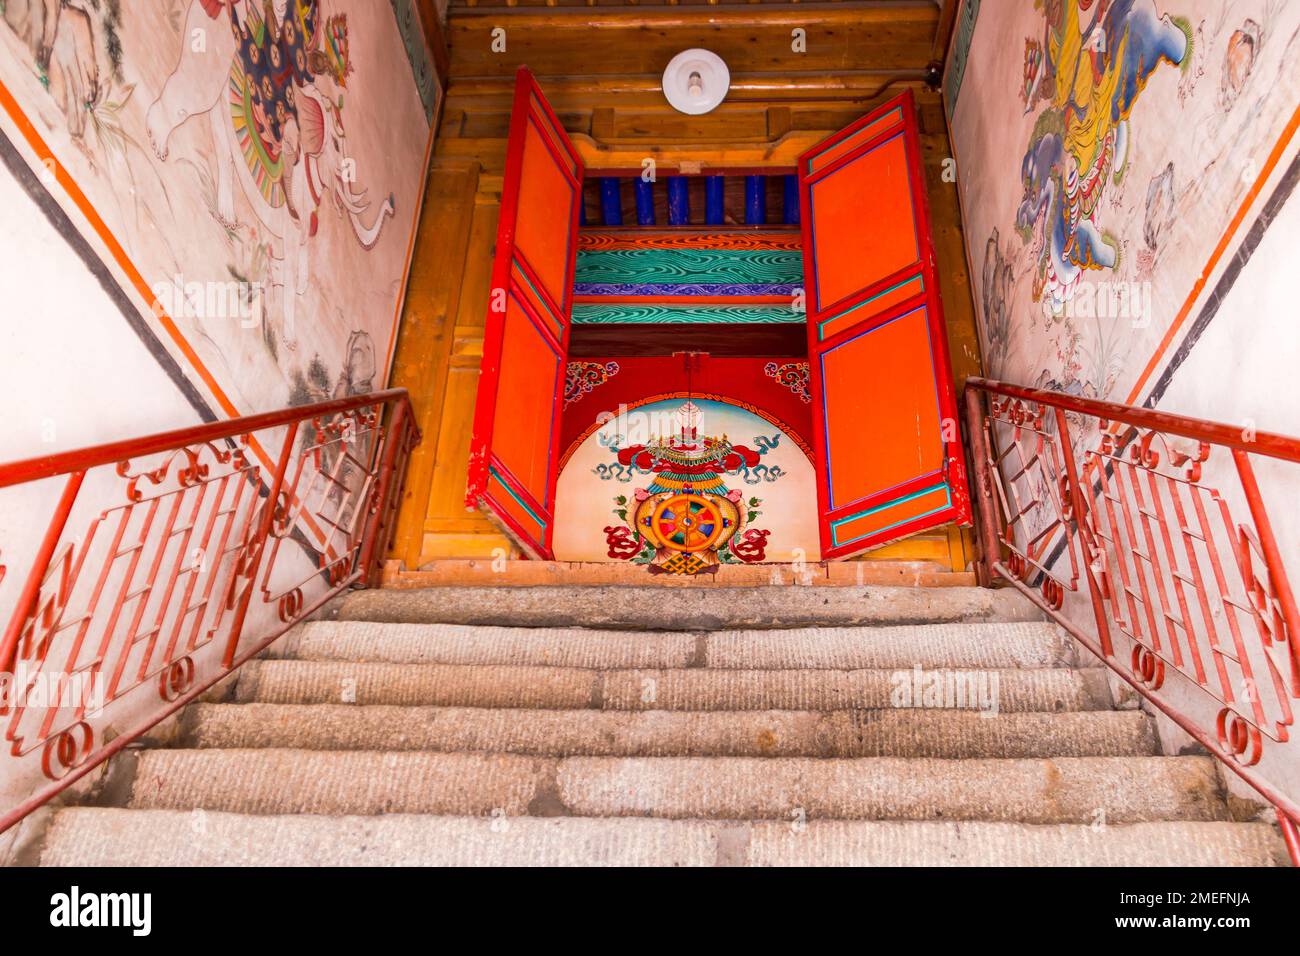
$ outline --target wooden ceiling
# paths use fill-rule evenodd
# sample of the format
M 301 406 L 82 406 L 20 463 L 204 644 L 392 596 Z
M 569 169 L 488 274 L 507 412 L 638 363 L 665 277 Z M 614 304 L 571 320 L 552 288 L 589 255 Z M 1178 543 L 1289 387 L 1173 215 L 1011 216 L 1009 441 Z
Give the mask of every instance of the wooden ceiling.
M 956 0 L 946 0 L 943 8 L 933 0 L 849 0 L 815 3 L 726 0 L 712 4 L 704 0 L 618 0 L 453 0 L 445 32 L 451 82 L 512 77 L 519 64 L 527 64 L 539 78 L 658 76 L 674 54 L 691 47 L 705 47 L 724 57 L 737 81 L 769 79 L 772 85 L 814 81 L 823 88 L 833 87 L 850 74 L 894 74 L 908 70 L 918 79 L 928 64 L 941 59 Z M 492 38 L 494 29 L 506 30 L 506 51 L 494 51 Z M 792 30 L 803 29 L 806 50 L 792 50 Z

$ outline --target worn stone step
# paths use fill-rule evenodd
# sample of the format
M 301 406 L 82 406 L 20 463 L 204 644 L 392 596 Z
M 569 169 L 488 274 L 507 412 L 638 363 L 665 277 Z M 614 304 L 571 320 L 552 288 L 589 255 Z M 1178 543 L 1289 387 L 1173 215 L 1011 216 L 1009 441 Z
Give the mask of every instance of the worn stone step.
M 768 586 L 744 588 L 702 587 L 665 589 L 657 586 L 619 586 L 579 587 L 442 587 L 418 589 L 368 589 L 351 593 L 337 609 L 339 619 L 417 623 L 490 624 L 523 627 L 581 627 L 700 631 L 736 628 L 780 628 L 814 626 L 853 626 L 934 622 L 1041 621 L 1041 611 L 1012 589 L 950 588 Z
M 328 704 L 296 705 L 250 704 L 194 704 L 186 710 L 182 726 L 190 745 L 207 748 L 300 748 L 318 750 L 415 750 L 504 752 L 554 756 L 793 756 L 848 757 L 882 756 L 955 758 L 1155 755 L 1157 746 L 1151 717 L 1140 711 L 982 714 L 970 711 L 907 709 L 836 711 L 655 711 L 633 712 Z
M 272 646 L 267 657 L 357 662 L 532 665 L 602 669 L 708 667 L 735 669 L 852 669 L 969 668 L 1002 669 L 1063 666 L 1073 662 L 1073 654 L 1060 630 L 1044 622 L 909 625 L 885 627 L 809 628 L 701 633 L 650 631 L 606 631 L 575 628 L 535 628 L 321 621 L 305 623 Z
M 289 659 L 250 661 L 240 670 L 235 692 L 236 701 L 299 704 L 332 703 L 566 709 L 591 707 L 612 710 L 826 710 L 921 705 L 938 694 L 977 710 L 993 704 L 1001 711 L 1062 711 L 1107 709 L 1113 705 L 1101 669 L 1041 668 L 991 671 L 955 669 L 901 670 L 871 669 L 846 670 L 812 669 L 748 670 L 701 668 L 596 670 L 549 666 L 367 663 Z
M 420 816 L 396 814 L 380 816 L 253 816 L 215 812 L 74 808 L 57 812 L 45 836 L 43 866 L 267 866 L 490 865 L 507 866 L 615 865 L 701 866 L 732 865 L 941 866 L 945 865 L 1138 866 L 1283 866 L 1285 850 L 1274 828 L 1265 824 L 1182 821 L 1107 826 L 988 823 L 849 821 L 738 823 L 641 819 Z
M 539 796 L 553 789 L 557 763 L 555 759 L 500 753 L 459 753 L 219 749 L 215 750 L 159 750 L 142 751 L 133 776 L 128 806 L 139 809 L 197 809 L 259 814 L 289 813 L 346 814 L 415 813 L 454 815 L 506 814 L 513 817 L 527 814 Z
M 274 750 L 158 750 L 141 753 L 128 805 L 140 809 L 197 809 L 255 814 L 306 813 L 341 815 L 400 813 L 463 815 L 555 815 L 774 820 L 859 819 L 927 819 L 1110 824 L 1172 819 L 1224 820 L 1228 814 L 1210 757 L 1105 757 L 1009 760 L 750 758 L 545 758 L 504 754 Z

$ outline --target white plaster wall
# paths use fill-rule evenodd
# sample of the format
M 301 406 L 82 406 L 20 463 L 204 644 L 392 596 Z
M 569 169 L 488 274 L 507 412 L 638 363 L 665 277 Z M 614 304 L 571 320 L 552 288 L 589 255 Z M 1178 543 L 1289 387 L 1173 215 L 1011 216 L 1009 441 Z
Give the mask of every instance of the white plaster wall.
M 0 316 L 0 397 L 7 412 L 0 432 L 0 461 L 9 462 L 197 424 L 202 420 L 128 324 L 104 289 L 30 196 L 5 168 L 0 166 Z M 0 628 L 6 627 L 65 481 L 58 478 L 0 490 Z M 102 509 L 124 503 L 124 480 L 103 467 L 88 474 L 64 539 L 83 533 Z M 38 765 L 39 752 L 19 759 L 10 757 L 6 740 L 0 762 L 0 810 L 7 810 L 47 782 Z M 128 731 L 159 706 L 156 690 L 147 685 L 108 712 L 109 721 L 96 727 L 101 737 Z M 296 545 L 274 583 L 281 585 L 310 578 L 313 568 Z M 217 672 L 224 645 L 215 641 L 195 657 L 200 681 Z M 245 634 L 264 635 L 274 623 L 273 609 L 253 602 Z M 7 841 L 17 837 L 17 829 L 0 836 L 0 858 Z M 279 447 L 274 433 L 261 434 L 271 448 Z M 0 717 L 0 728 L 7 728 L 9 719 Z

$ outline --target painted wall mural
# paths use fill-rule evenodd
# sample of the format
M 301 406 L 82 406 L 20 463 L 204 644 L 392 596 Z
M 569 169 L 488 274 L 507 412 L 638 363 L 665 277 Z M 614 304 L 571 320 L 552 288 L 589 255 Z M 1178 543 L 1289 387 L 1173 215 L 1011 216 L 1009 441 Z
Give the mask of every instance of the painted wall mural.
M 962 22 L 972 21 L 951 126 L 986 369 L 993 377 L 1090 396 L 1141 404 L 1174 358 L 1209 276 L 1239 239 L 1243 204 L 1278 180 L 1293 149 L 1294 113 L 1300 88 L 1300 4 L 1271 0 L 1038 0 L 1029 4 L 966 2 Z
M 147 3 L 94 0 L 8 0 L 0 5 L 0 125 L 97 249 L 159 337 L 222 417 L 343 393 L 386 380 L 436 104 L 430 97 L 428 57 L 407 4 L 330 0 L 159 0 Z
M 714 572 L 720 565 L 818 559 L 813 467 L 806 455 L 785 431 L 751 411 L 722 401 L 681 396 L 652 401 L 607 417 L 581 441 L 561 471 L 557 491 L 555 552 L 559 560 L 618 560 L 644 565 L 649 573 L 697 574 Z
M 600 362 L 589 361 L 569 362 L 566 366 L 566 374 L 564 391 L 566 408 L 592 392 L 599 386 L 607 382 L 621 370 L 618 361 L 611 360 Z
M 1300 230 L 1300 4 L 1289 0 L 1059 0 L 1011 3 L 965 0 L 964 16 L 975 21 L 950 124 L 985 366 L 991 377 L 1228 423 L 1248 442 L 1257 430 L 1300 435 L 1300 397 L 1288 386 L 1300 357 L 1295 324 L 1296 272 L 1290 267 Z M 1192 571 L 1218 550 L 1225 567 L 1214 586 L 1186 585 L 1206 604 L 1250 606 L 1252 588 L 1269 594 L 1277 579 L 1260 584 L 1247 505 L 1231 455 L 1175 438 L 1165 445 L 1113 426 L 1104 439 L 1093 421 L 1068 415 L 1076 462 L 1108 440 L 1115 453 L 1089 476 L 1108 498 L 1091 512 L 1107 543 L 1090 555 L 1069 547 L 1061 528 L 1078 517 L 1063 510 L 1049 469 L 1007 457 L 1002 478 L 1023 509 L 1010 533 L 1028 560 L 1027 583 L 1060 586 L 1061 613 L 1089 632 L 1096 624 L 1082 568 L 1104 575 L 1113 594 L 1129 581 L 1130 609 L 1198 578 Z M 1223 701 L 1253 701 L 1264 735 L 1285 732 L 1264 717 L 1265 698 L 1252 693 L 1252 677 L 1270 667 L 1244 645 L 1218 673 L 1221 688 L 1197 673 L 1207 634 L 1188 618 L 1155 639 L 1136 617 L 1110 608 L 1116 658 L 1161 669 L 1163 698 L 1207 727 L 1250 723 L 1221 717 Z M 1300 527 L 1294 467 L 1252 455 L 1279 552 L 1292 582 L 1300 571 Z M 1223 538 L 1183 528 L 1184 550 L 1171 517 L 1204 498 L 1222 511 Z M 1300 788 L 1296 762 L 1267 748 L 1256 770 L 1283 794 Z M 1165 548 L 1131 548 L 1113 523 L 1120 512 L 1155 535 L 1166 524 Z M 1108 475 L 1122 476 L 1121 456 L 1153 480 L 1131 483 L 1132 501 Z M 1157 717 L 1165 752 L 1180 752 L 1192 739 Z M 1008 423 L 994 428 L 1005 448 L 1014 430 Z M 1201 651 L 1178 652 L 1181 640 Z M 1057 432 L 1049 415 L 1043 431 Z
M 1047 297 L 1051 312 L 1058 315 L 1076 290 L 1085 270 L 1113 270 L 1119 259 L 1119 243 L 1098 220 L 1108 183 L 1122 180 L 1131 142 L 1128 118 L 1139 94 L 1153 73 L 1164 64 L 1183 64 L 1192 41 L 1190 25 L 1184 17 L 1159 16 L 1150 0 L 1130 0 L 1114 3 L 1083 29 L 1078 4 L 1064 0 L 1045 16 L 1043 39 L 1026 41 L 1024 99 L 1029 113 L 1042 104 L 1021 165 L 1025 194 L 1016 216 L 1016 228 L 1031 247 L 1037 264 L 1030 295 L 1037 301 Z

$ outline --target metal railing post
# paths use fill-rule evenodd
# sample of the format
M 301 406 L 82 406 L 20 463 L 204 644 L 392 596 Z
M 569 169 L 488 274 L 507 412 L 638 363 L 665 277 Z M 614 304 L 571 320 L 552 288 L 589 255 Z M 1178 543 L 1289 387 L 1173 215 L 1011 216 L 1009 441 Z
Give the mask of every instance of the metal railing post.
M 1087 531 L 1087 503 L 1080 486 L 1080 474 L 1076 465 L 1067 417 L 1063 409 L 1055 408 L 1055 415 L 1070 496 L 1073 519 L 1071 533 L 1080 549 L 1094 615 L 1097 625 L 1100 644 L 1107 658 L 1114 654 L 1102 591 L 1092 567 L 1093 555 L 1091 535 Z
M 407 404 L 399 401 L 395 406 L 387 430 L 383 456 L 378 477 L 374 506 L 367 518 L 359 564 L 363 581 L 368 585 L 375 583 L 376 551 L 383 547 L 378 540 L 382 529 L 386 527 L 386 509 L 393 482 L 394 467 L 400 447 L 405 443 L 407 426 L 406 414 Z
M 229 669 L 234 659 L 244 623 L 256 584 L 261 561 L 274 519 L 274 514 L 298 433 L 300 422 L 294 422 L 289 425 L 277 464 L 275 475 L 258 522 L 250 552 L 252 556 L 246 571 L 247 584 L 241 593 L 222 660 L 223 668 Z
M 994 566 L 1000 559 L 1001 547 L 996 524 L 996 511 L 993 500 L 992 477 L 989 473 L 993 467 L 984 428 L 984 397 L 979 391 L 968 387 L 964 394 L 968 438 L 972 460 L 972 469 L 975 479 L 975 507 L 977 518 L 977 537 L 980 545 L 979 584 L 984 587 L 992 587 L 996 577 Z
M 70 473 L 38 551 L 30 572 L 19 597 L 0 645 L 0 671 L 11 673 L 14 669 L 20 635 L 28 620 L 35 611 L 41 585 L 65 528 L 85 476 L 84 469 Z

